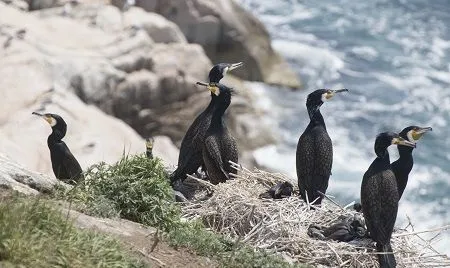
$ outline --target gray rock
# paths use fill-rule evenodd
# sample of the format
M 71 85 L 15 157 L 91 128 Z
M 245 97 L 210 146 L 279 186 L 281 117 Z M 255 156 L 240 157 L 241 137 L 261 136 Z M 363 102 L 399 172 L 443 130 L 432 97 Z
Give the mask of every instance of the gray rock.
M 300 82 L 297 76 L 282 57 L 272 48 L 269 34 L 262 23 L 250 13 L 246 11 L 233 0 L 188 0 L 184 1 L 174 0 L 154 0 L 152 4 L 148 4 L 146 0 L 137 0 L 136 5 L 142 7 L 148 11 L 159 13 L 179 26 L 189 42 L 201 44 L 209 57 L 214 63 L 223 62 L 235 62 L 244 61 L 247 67 L 235 72 L 239 77 L 248 80 L 261 81 L 271 84 L 282 85 L 293 88 L 300 88 Z
M 124 13 L 124 23 L 126 27 L 136 27 L 144 29 L 147 33 L 155 42 L 160 43 L 186 43 L 186 40 L 183 34 L 176 24 L 168 20 L 159 14 L 147 12 L 141 8 L 133 7 Z
M 58 0 L 28 0 L 29 10 L 37 10 L 41 9 L 50 8 L 55 6 L 58 4 Z
M 167 136 L 178 145 L 195 117 L 206 107 L 211 95 L 204 87 L 196 86 L 195 81 L 205 81 L 212 65 L 201 46 L 196 44 L 176 43 L 163 44 L 154 42 L 144 30 L 111 32 L 84 22 L 89 16 L 61 16 L 49 9 L 30 13 L 23 12 L 0 3 L 0 18 L 8 27 L 2 30 L 9 34 L 0 36 L 0 44 L 9 41 L 9 47 L 0 46 L 2 57 L 0 64 L 0 85 L 2 97 L 8 100 L 0 105 L 0 150 L 29 169 L 39 171 L 52 176 L 48 149 L 45 141 L 50 131 L 48 125 L 31 116 L 31 112 L 38 109 L 61 114 L 68 123 L 69 130 L 65 140 L 83 168 L 100 161 L 113 162 L 119 159 L 124 149 L 130 153 L 145 152 L 144 140 L 140 137 L 157 136 Z M 270 130 L 255 122 L 261 122 L 261 116 L 253 106 L 254 101 L 246 90 L 239 90 L 229 111 L 229 126 L 237 138 L 242 154 L 249 155 L 246 151 L 273 142 Z M 171 164 L 176 162 L 177 150 L 173 147 L 167 158 Z M 19 29 L 26 29 L 24 38 L 12 37 Z M 100 110 L 123 120 L 124 122 L 103 114 Z M 27 146 L 18 146 L 19 142 L 25 142 Z M 14 121 L 9 115 L 14 113 Z M 92 9 L 79 5 L 86 10 Z
M 10 189 L 26 194 L 36 194 L 40 192 L 49 192 L 53 189 L 54 185 L 58 184 L 58 180 L 42 174 L 35 172 L 29 171 L 19 164 L 2 154 L 0 154 L 0 187 Z
M 27 11 L 29 9 L 29 5 L 27 1 L 23 0 L 0 0 L 6 4 L 10 5 L 18 9 L 23 11 Z

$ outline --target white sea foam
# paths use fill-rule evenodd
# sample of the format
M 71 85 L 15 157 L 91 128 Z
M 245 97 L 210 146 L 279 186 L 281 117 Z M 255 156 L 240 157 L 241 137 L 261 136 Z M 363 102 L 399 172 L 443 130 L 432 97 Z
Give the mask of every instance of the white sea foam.
M 273 46 L 297 68 L 307 88 L 308 92 L 287 93 L 276 88 L 259 85 L 258 93 L 271 99 L 260 101 L 261 107 L 270 108 L 268 115 L 274 124 L 279 126 L 281 140 L 279 145 L 262 148 L 254 153 L 258 163 L 271 169 L 282 171 L 296 180 L 295 163 L 296 142 L 306 126 L 308 119 L 304 105 L 306 95 L 314 88 L 344 86 L 351 89 L 348 95 L 326 104 L 322 109 L 329 133 L 334 145 L 334 162 L 328 191 L 342 201 L 359 200 L 359 188 L 363 174 L 374 158 L 373 143 L 377 133 L 388 130 L 400 130 L 408 124 L 429 125 L 434 129 L 426 143 L 416 149 L 415 165 L 400 205 L 396 227 L 406 226 L 406 214 L 410 217 L 417 230 L 441 226 L 450 223 L 449 196 L 441 191 L 449 188 L 450 169 L 448 165 L 450 146 L 448 123 L 450 119 L 450 62 L 449 6 L 441 1 L 433 2 L 439 9 L 413 9 L 416 1 L 403 5 L 384 0 L 364 1 L 337 0 L 313 1 L 279 0 L 240 0 L 257 14 L 267 26 L 274 38 Z M 450 253 L 450 232 L 448 230 L 437 245 L 441 251 Z M 393 146 L 389 151 L 394 161 L 399 155 Z

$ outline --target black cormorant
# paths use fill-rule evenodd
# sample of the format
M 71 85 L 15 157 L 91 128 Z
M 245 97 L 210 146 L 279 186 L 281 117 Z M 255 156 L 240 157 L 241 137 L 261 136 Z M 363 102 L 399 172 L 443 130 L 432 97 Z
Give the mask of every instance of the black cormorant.
M 238 151 L 236 141 L 230 134 L 224 121 L 223 115 L 231 102 L 232 89 L 220 83 L 210 84 L 199 83 L 198 84 L 205 86 L 210 90 L 216 99 L 210 125 L 206 132 L 202 152 L 203 160 L 205 165 L 208 178 L 212 184 L 216 184 L 230 179 L 229 173 L 233 173 L 236 174 L 236 170 L 231 167 L 229 161 L 238 162 Z
M 392 171 L 394 172 L 397 182 L 398 194 L 400 199 L 404 191 L 407 184 L 409 174 L 412 169 L 413 165 L 413 159 L 412 155 L 413 147 L 397 146 L 400 158 L 391 164 Z M 432 130 L 432 127 L 427 127 L 409 126 L 401 131 L 399 134 L 401 137 L 411 142 L 416 143 L 423 135 L 425 133 Z
M 337 93 L 348 91 L 347 89 L 334 90 L 326 89 L 318 89 L 308 95 L 306 104 L 310 120 L 309 124 L 299 139 L 296 152 L 296 167 L 300 194 L 303 199 L 315 204 L 321 204 L 323 196 L 316 191 L 325 193 L 328 186 L 328 182 L 331 172 L 333 157 L 333 153 L 332 142 L 327 132 L 324 120 L 320 112 L 320 107 L 325 101 L 329 100 Z
M 363 176 L 361 188 L 361 205 L 367 228 L 371 237 L 376 243 L 377 252 L 392 252 L 390 241 L 397 215 L 399 195 L 398 195 L 396 179 L 394 174 L 391 169 L 389 155 L 387 148 L 391 145 L 400 145 L 404 146 L 415 147 L 415 144 L 402 138 L 398 134 L 391 132 L 384 132 L 377 136 L 375 142 L 374 149 L 377 156 Z M 381 268 L 387 268 L 396 267 L 396 262 L 393 254 L 379 254 L 378 257 Z
M 146 154 L 147 158 L 152 159 L 153 159 L 153 151 L 152 153 L 154 142 L 154 138 L 152 137 L 150 137 L 146 139 Z
M 202 155 L 202 144 L 203 146 L 206 131 L 209 127 L 211 120 L 216 99 L 214 94 L 211 91 L 211 100 L 208 106 L 194 121 L 187 131 L 181 143 L 177 169 L 171 174 L 170 179 L 172 184 L 179 179 L 183 181 L 186 177 L 186 174 L 191 174 L 196 172 L 200 166 L 204 166 Z M 228 63 L 220 63 L 212 67 L 209 73 L 209 80 L 210 84 L 218 83 L 226 74 L 226 73 L 243 65 L 243 62 L 230 64 Z
M 82 170 L 80 165 L 71 152 L 65 143 L 62 139 L 65 135 L 67 130 L 67 125 L 63 118 L 56 114 L 49 114 L 51 113 L 42 114 L 35 112 L 31 113 L 41 117 L 49 123 L 52 128 L 52 132 L 49 136 L 47 140 L 48 147 L 49 147 L 52 165 L 52 168 L 56 178 L 62 181 L 70 184 L 74 184 L 83 178 Z

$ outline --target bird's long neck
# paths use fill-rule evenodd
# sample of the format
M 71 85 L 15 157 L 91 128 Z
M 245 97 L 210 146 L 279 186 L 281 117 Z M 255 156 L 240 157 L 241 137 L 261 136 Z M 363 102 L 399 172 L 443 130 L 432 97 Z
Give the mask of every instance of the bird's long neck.
M 326 127 L 323 116 L 322 115 L 319 108 L 312 108 L 308 107 L 308 111 L 310 119 L 309 127 L 316 126 L 323 126 L 326 130 Z
M 218 125 L 223 123 L 222 119 L 224 114 L 226 110 L 229 106 L 231 102 L 231 94 L 227 93 L 223 93 L 222 94 L 224 95 L 217 98 L 221 98 L 216 101 L 212 118 L 211 124 L 214 125 Z
M 403 177 L 404 176 L 408 176 L 413 166 L 413 158 L 412 156 L 413 148 L 404 146 L 397 146 L 400 158 L 396 161 L 398 166 L 401 168 Z
M 216 101 L 216 98 L 212 96 L 211 95 L 211 99 L 209 104 L 205 110 L 205 112 L 213 112 Z
M 62 139 L 65 135 L 65 133 L 57 129 L 53 129 L 52 133 L 48 136 L 47 142 L 49 146 L 54 144 L 57 143 L 61 142 Z
M 397 146 L 400 158 L 401 159 L 403 158 L 404 160 L 411 159 L 412 161 L 412 153 L 414 148 L 405 146 Z
M 386 166 L 390 166 L 390 158 L 389 153 L 387 149 L 387 147 L 378 147 L 380 148 L 376 148 L 375 152 L 376 150 L 377 157 L 376 161 L 383 163 Z

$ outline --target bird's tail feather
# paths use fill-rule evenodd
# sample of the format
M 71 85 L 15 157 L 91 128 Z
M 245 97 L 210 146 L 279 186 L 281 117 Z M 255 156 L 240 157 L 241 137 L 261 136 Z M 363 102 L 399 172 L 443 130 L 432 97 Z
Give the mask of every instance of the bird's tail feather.
M 396 266 L 396 262 L 391 245 L 390 244 L 390 243 L 386 245 L 382 245 L 378 243 L 377 244 L 377 251 L 386 253 L 391 252 L 391 254 L 378 254 L 378 258 L 380 266 L 380 268 L 395 268 Z

